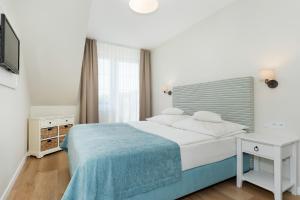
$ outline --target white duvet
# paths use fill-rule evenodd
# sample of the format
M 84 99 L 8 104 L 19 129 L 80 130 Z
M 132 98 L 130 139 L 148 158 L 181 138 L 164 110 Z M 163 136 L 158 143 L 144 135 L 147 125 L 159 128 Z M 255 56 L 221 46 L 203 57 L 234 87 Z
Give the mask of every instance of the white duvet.
M 236 141 L 235 136 L 240 133 L 244 133 L 244 131 L 237 132 L 232 136 L 217 139 L 214 137 L 207 135 L 194 132 L 187 131 L 164 125 L 152 122 L 146 121 L 141 121 L 139 122 L 130 122 L 129 124 L 134 127 L 140 130 L 160 136 L 175 142 L 179 145 L 180 149 L 182 166 L 182 171 L 187 170 L 204 165 L 223 160 L 230 157 L 236 155 Z

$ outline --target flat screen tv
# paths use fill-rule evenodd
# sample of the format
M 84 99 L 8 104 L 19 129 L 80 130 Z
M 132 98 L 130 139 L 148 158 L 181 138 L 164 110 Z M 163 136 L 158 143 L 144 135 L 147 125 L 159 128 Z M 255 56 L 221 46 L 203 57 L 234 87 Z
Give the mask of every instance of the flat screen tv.
M 1 18 L 0 37 L 0 66 L 1 66 L 15 74 L 19 74 L 19 61 L 20 43 L 18 38 L 9 22 L 4 14 L 1 14 Z

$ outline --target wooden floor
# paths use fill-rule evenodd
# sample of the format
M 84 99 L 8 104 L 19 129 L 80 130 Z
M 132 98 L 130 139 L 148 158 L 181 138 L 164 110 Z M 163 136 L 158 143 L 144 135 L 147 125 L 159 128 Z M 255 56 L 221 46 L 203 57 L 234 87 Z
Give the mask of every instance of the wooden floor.
M 68 163 L 66 154 L 63 152 L 59 152 L 45 157 L 41 159 L 37 159 L 32 157 L 28 158 L 26 163 L 12 190 L 8 200 L 60 200 L 70 179 L 68 168 Z M 272 193 L 250 184 L 244 182 L 243 188 L 239 189 L 235 187 L 235 179 L 230 179 L 230 180 L 223 182 L 185 197 L 179 200 L 272 200 L 273 197 Z M 300 197 L 293 196 L 289 193 L 284 193 L 284 200 L 300 200 Z

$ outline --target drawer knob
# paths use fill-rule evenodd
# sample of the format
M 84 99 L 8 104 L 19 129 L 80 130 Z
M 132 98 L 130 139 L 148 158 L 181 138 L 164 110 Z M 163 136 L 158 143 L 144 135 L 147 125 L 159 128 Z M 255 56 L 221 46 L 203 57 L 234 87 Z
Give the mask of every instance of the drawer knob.
M 46 130 L 50 131 L 52 130 L 52 129 L 51 127 Z
M 68 128 L 68 125 L 65 125 L 64 128 Z
M 53 140 L 50 139 L 48 139 L 47 142 L 49 143 Z
M 257 146 L 255 146 L 254 149 L 254 151 L 258 152 L 259 151 L 259 147 Z

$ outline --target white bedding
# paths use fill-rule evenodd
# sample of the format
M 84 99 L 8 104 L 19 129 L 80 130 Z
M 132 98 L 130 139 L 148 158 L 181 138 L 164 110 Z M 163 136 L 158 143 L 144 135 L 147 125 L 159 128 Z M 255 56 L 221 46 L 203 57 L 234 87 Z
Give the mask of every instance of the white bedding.
M 134 127 L 140 130 L 154 134 L 158 135 L 165 138 L 177 143 L 180 148 L 182 167 L 183 171 L 187 170 L 204 165 L 223 160 L 230 157 L 234 156 L 236 153 L 236 135 L 217 139 L 211 136 L 188 131 L 183 130 L 147 121 L 142 121 L 138 122 L 130 122 L 129 124 Z M 241 133 L 245 133 L 242 130 Z

